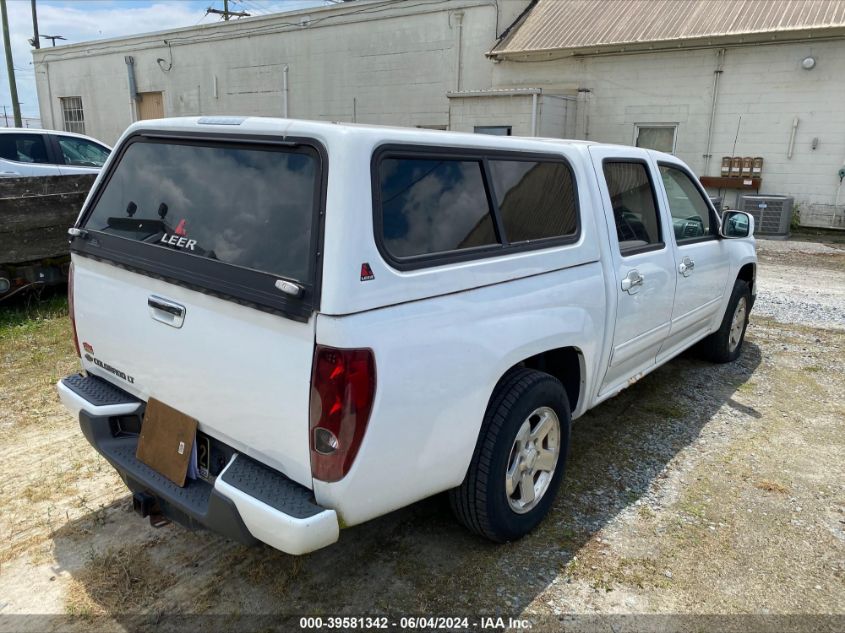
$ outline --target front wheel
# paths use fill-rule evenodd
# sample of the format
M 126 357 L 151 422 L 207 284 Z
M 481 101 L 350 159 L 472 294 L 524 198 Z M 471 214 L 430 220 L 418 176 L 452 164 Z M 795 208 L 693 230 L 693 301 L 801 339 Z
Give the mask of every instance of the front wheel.
M 736 280 L 720 329 L 701 341 L 700 348 L 707 359 L 717 363 L 731 362 L 737 359 L 741 352 L 747 327 L 751 305 L 751 295 L 748 284 L 744 281 Z
M 567 395 L 560 381 L 550 375 L 530 369 L 519 369 L 506 376 L 495 390 L 485 415 L 476 448 L 464 482 L 450 493 L 450 504 L 457 518 L 469 529 L 496 542 L 505 542 L 520 538 L 537 526 L 549 511 L 564 473 L 569 445 L 571 417 Z

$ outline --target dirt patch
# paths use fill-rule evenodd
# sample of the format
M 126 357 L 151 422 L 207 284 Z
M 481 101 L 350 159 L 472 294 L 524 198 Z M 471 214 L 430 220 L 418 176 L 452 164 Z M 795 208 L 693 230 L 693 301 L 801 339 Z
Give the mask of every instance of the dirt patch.
M 59 314 L 1 330 L 0 426 L 0 629 L 4 613 L 82 614 L 90 619 L 61 621 L 80 630 L 124 629 L 127 614 L 141 614 L 152 627 L 179 617 L 194 617 L 195 628 L 268 615 L 271 629 L 283 615 L 402 614 L 499 614 L 555 624 L 567 614 L 845 614 L 845 352 L 845 330 L 788 322 L 799 312 L 782 312 L 779 320 L 753 313 L 745 350 L 738 362 L 714 367 L 689 354 L 675 360 L 575 422 L 567 477 L 550 517 L 533 533 L 519 542 L 496 547 L 467 533 L 453 521 L 441 496 L 342 532 L 339 544 L 297 559 L 264 547 L 247 549 L 216 536 L 172 526 L 157 531 L 131 513 L 128 494 L 110 468 L 91 449 L 55 399 L 52 379 L 75 368 L 66 319 Z M 797 262 L 761 261 L 760 300 L 782 292 L 797 301 L 811 300 L 816 291 L 845 286 L 845 275 L 828 266 L 821 282 L 814 253 Z M 803 282 L 785 290 L 770 282 L 797 265 Z M 818 628 L 805 616 L 793 628 Z

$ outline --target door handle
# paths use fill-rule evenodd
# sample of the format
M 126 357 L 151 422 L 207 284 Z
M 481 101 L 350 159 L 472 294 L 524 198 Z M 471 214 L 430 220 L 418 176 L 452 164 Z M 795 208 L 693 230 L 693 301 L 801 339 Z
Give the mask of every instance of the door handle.
M 630 294 L 635 294 L 644 283 L 645 277 L 636 270 L 631 270 L 621 282 L 621 289 Z
M 152 295 L 148 298 L 148 306 L 150 309 L 150 314 L 153 319 L 176 328 L 181 328 L 183 324 L 186 311 L 185 307 L 181 305 L 158 296 Z
M 695 262 L 688 256 L 683 258 L 678 268 L 680 274 L 687 278 L 693 271 L 695 266 Z

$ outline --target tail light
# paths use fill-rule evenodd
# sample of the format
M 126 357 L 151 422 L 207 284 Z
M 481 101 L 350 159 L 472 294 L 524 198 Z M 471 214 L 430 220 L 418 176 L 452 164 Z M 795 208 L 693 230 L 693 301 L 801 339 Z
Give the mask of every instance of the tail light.
M 375 358 L 371 349 L 339 349 L 318 345 L 315 352 L 311 384 L 310 432 L 311 465 L 313 477 L 323 481 L 338 481 L 347 474 L 353 463 L 362 442 L 371 411 L 375 394 L 376 380 Z
M 68 272 L 68 300 L 69 316 L 72 329 L 73 343 L 78 357 L 81 357 L 81 353 L 79 345 L 76 325 L 75 320 L 74 297 L 74 267 L 71 261 Z

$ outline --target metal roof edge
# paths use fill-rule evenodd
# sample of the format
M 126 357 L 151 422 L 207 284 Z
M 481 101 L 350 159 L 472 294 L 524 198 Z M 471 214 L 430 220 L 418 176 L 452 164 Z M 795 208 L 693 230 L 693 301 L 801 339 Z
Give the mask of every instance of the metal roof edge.
M 707 48 L 717 48 L 728 45 L 734 46 L 787 43 L 805 41 L 821 41 L 845 38 L 845 25 L 826 27 L 816 27 L 805 29 L 751 32 L 726 35 L 713 35 L 690 38 L 678 38 L 637 42 L 621 42 L 578 47 L 561 47 L 557 48 L 491 51 L 486 54 L 490 59 L 503 60 L 526 58 L 531 61 L 539 61 L 559 59 L 570 57 L 611 54 L 661 52 Z

